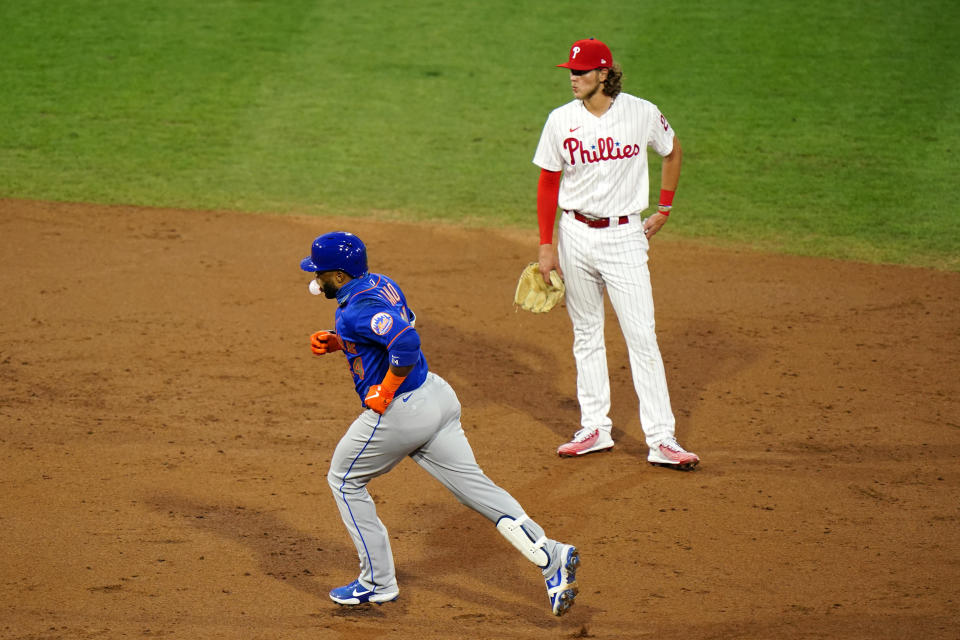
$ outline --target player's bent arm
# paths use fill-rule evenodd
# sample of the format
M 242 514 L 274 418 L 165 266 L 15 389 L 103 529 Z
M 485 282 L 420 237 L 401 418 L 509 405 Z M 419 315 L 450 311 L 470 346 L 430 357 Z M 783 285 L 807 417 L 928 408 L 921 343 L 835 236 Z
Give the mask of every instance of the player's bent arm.
M 670 153 L 663 157 L 661 177 L 661 189 L 669 191 L 675 191 L 678 186 L 680 176 L 682 161 L 682 149 L 678 138 L 674 135 L 673 144 L 673 148 Z
M 388 370 L 380 384 L 375 386 L 380 390 L 381 394 L 391 399 L 409 374 L 413 369 L 415 365 L 398 366 L 394 365 L 389 365 Z
M 421 344 L 418 332 L 410 324 L 402 329 L 385 345 L 390 357 L 391 366 L 405 366 L 416 362 L 419 356 Z
M 394 376 L 401 379 L 405 379 L 413 369 L 415 365 L 400 366 L 390 365 L 388 375 L 392 374 Z
M 682 163 L 682 148 L 678 138 L 674 135 L 672 148 L 670 153 L 663 157 L 661 177 L 661 189 L 657 211 L 644 221 L 644 231 L 648 239 L 655 235 L 665 223 L 671 211 L 674 194 L 678 186 Z
M 383 414 L 392 401 L 397 391 L 414 367 L 414 365 L 410 365 L 400 366 L 390 365 L 388 370 L 380 384 L 371 386 L 368 390 L 363 404 L 379 414 Z
M 660 199 L 657 211 L 644 221 L 643 225 L 645 234 L 648 239 L 652 238 L 663 226 L 666 222 L 671 210 L 674 193 L 679 183 L 682 161 L 682 148 L 678 138 L 674 134 L 672 151 L 663 158 L 661 176 L 661 184 Z

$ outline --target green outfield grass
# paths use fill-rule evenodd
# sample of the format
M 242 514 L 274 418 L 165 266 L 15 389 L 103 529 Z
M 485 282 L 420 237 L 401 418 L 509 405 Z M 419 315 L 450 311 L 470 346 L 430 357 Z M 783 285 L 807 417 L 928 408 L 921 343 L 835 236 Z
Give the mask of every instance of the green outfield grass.
M 371 2 L 205 0 L 29 0 L 0 3 L 0 197 L 312 214 L 384 215 L 405 219 L 443 219 L 453 223 L 526 226 L 534 244 L 536 169 L 530 162 L 547 112 L 571 98 L 561 63 L 572 40 L 593 35 L 605 40 L 625 69 L 625 90 L 656 102 L 670 119 L 685 149 L 685 165 L 670 233 L 785 252 L 960 270 L 960 7 L 955 0 L 757 2 L 599 2 L 586 9 L 582 2 Z

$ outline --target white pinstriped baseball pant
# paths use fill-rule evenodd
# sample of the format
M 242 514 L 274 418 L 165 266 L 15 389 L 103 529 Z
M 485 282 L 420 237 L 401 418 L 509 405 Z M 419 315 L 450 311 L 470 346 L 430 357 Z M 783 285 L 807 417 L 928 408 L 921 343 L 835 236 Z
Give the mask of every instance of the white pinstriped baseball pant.
M 559 225 L 558 255 L 566 286 L 566 305 L 574 331 L 573 351 L 577 368 L 577 390 L 581 413 L 581 424 L 584 428 L 610 430 L 610 387 L 604 335 L 604 288 L 608 293 L 627 345 L 634 387 L 639 401 L 639 416 L 647 445 L 652 448 L 662 439 L 675 436 L 675 419 L 671 408 L 664 367 L 655 332 L 654 307 L 647 255 L 649 244 L 639 215 L 632 215 L 628 224 L 595 229 L 575 219 L 571 214 L 562 213 Z

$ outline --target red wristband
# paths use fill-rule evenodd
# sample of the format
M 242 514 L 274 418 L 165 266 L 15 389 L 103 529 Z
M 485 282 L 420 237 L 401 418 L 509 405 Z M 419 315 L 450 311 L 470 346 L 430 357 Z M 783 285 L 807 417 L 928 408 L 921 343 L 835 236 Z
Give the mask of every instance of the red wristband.
M 672 206 L 672 202 L 674 197 L 675 191 L 663 189 L 661 189 L 659 198 L 658 213 L 665 216 L 669 216 Z

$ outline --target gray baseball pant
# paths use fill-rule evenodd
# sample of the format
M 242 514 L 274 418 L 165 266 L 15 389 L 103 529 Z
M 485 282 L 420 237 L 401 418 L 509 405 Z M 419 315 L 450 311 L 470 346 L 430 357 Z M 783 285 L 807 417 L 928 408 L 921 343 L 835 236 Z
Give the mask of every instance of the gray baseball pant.
M 398 591 L 395 568 L 387 529 L 377 516 L 375 504 L 367 490 L 368 481 L 388 472 L 408 455 L 452 492 L 459 501 L 496 524 L 504 515 L 518 520 L 524 513 L 523 508 L 509 493 L 492 482 L 479 467 L 461 425 L 461 405 L 452 387 L 438 375 L 430 373 L 418 389 L 398 395 L 382 415 L 367 409 L 353 422 L 336 447 L 327 477 L 344 523 L 357 549 L 361 570 L 359 581 L 364 587 L 382 591 Z M 550 559 L 548 566 L 542 568 L 544 576 L 551 575 L 558 567 L 560 543 L 548 538 L 543 546 Z M 545 534 L 543 529 L 530 518 L 523 523 L 523 530 L 535 541 Z

